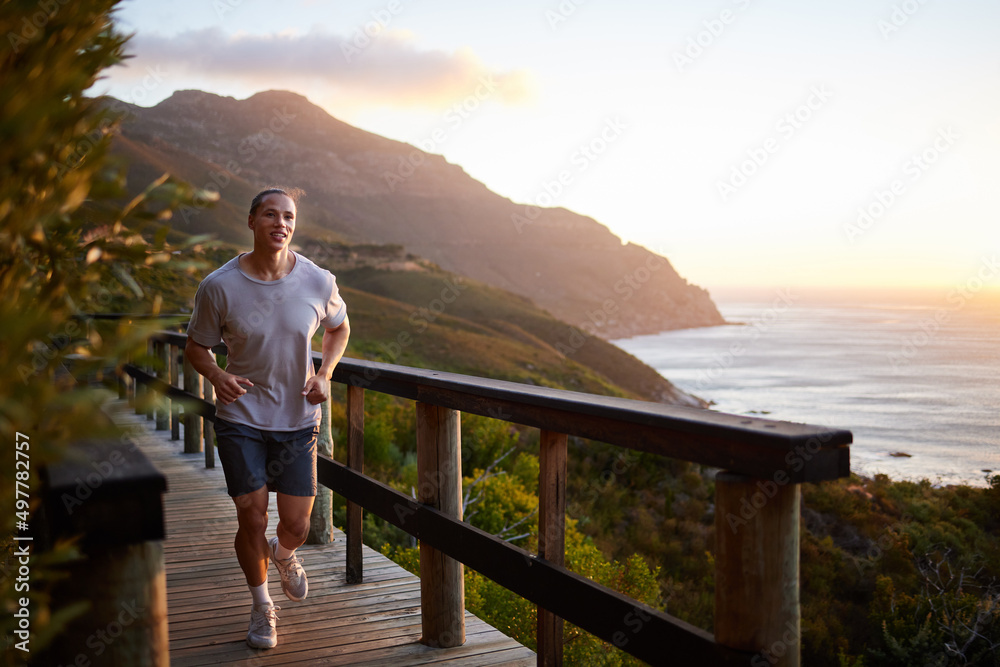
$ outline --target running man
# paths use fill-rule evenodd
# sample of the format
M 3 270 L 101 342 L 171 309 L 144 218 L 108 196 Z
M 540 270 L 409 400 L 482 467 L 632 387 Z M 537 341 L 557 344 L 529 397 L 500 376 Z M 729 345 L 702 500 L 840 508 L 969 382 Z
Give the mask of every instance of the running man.
M 251 203 L 247 225 L 253 233 L 253 251 L 239 255 L 206 277 L 198 287 L 184 354 L 197 371 L 214 385 L 218 418 L 215 425 L 219 453 L 229 493 L 236 506 L 238 525 L 234 547 L 253 599 L 247 642 L 253 648 L 271 648 L 277 645 L 277 610 L 267 589 L 267 562 L 274 560 L 285 596 L 296 602 L 305 598 L 308 591 L 307 576 L 295 550 L 306 541 L 316 489 L 316 449 L 321 403 L 329 399 L 329 378 L 346 349 L 351 329 L 334 275 L 289 248 L 296 226 L 297 203 L 301 190 L 271 187 L 257 194 Z M 275 536 L 267 540 L 269 490 L 275 491 L 279 519 Z M 315 373 L 310 340 L 323 327 L 321 366 Z M 224 340 L 228 348 L 226 369 L 219 368 L 210 348 Z

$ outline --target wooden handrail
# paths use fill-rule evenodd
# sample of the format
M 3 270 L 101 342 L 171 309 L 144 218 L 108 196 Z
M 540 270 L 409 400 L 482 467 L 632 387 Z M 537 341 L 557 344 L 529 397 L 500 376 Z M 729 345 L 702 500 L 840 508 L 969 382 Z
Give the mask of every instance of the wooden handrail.
M 664 661 L 668 650 L 711 664 L 751 664 L 754 658 L 789 667 L 799 666 L 798 521 L 799 484 L 849 476 L 851 431 L 612 397 L 607 397 L 477 377 L 345 358 L 336 367 L 332 380 L 348 387 L 348 466 L 319 456 L 319 481 L 348 500 L 348 581 L 363 580 L 360 545 L 362 507 L 421 540 L 421 581 L 443 589 L 424 597 L 425 643 L 441 646 L 462 642 L 464 623 L 455 612 L 455 601 L 463 599 L 461 579 L 447 564 L 449 558 L 465 564 L 539 606 L 538 664 L 561 665 L 561 619 L 565 619 L 654 665 Z M 570 435 L 722 469 L 716 480 L 716 634 L 711 634 L 566 570 L 562 565 L 565 500 L 566 438 Z M 460 508 L 438 504 L 443 497 L 460 497 L 461 469 L 455 418 L 464 411 L 542 429 L 539 527 L 540 555 L 536 556 L 462 522 Z M 418 501 L 363 475 L 363 397 L 365 389 L 416 401 L 422 418 L 418 436 L 418 470 L 436 484 Z M 191 392 L 175 388 L 176 373 L 164 380 L 131 365 L 125 369 L 136 381 L 172 398 L 184 398 L 189 416 L 214 421 L 214 405 Z M 173 360 L 186 343 L 185 334 L 158 331 L 151 339 L 168 346 Z M 441 572 L 424 572 L 424 545 L 430 562 Z M 771 649 L 780 643 L 781 655 Z M 789 646 L 788 633 L 796 635 Z
M 850 445 L 854 436 L 847 430 L 717 412 L 709 410 L 582 393 L 505 381 L 354 359 L 343 358 L 331 377 L 335 382 L 434 405 L 624 447 L 727 470 L 762 479 L 778 477 L 778 484 L 825 481 L 850 475 Z M 187 335 L 171 332 L 158 332 L 155 338 L 183 348 Z M 319 366 L 321 355 L 313 352 L 314 363 Z

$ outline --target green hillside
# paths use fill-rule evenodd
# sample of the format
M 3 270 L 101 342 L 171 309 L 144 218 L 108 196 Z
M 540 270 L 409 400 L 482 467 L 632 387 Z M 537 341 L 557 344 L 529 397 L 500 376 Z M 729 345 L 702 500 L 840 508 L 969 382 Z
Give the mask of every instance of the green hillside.
M 412 345 L 402 351 L 396 363 L 437 368 L 573 390 L 674 403 L 701 404 L 678 390 L 650 367 L 614 345 L 560 321 L 522 297 L 436 269 L 417 272 L 389 271 L 366 267 L 339 274 L 342 283 L 369 294 L 392 298 L 408 305 L 405 322 L 377 332 L 376 340 L 393 341 L 403 333 L 414 333 Z M 460 330 L 464 340 L 452 349 L 434 340 L 441 328 L 445 340 Z M 361 322 L 361 337 L 370 338 L 368 324 Z M 470 358 L 458 351 L 467 349 L 473 353 Z M 465 327 L 475 324 L 475 333 Z

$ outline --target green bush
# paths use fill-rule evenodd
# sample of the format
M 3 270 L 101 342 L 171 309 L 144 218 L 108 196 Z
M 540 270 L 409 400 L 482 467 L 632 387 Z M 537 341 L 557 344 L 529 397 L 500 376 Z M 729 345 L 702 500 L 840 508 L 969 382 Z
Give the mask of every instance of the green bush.
M 16 490 L 40 488 L 39 468 L 61 458 L 74 439 L 118 435 L 94 417 L 107 393 L 76 385 L 73 374 L 100 378 L 105 369 L 118 367 L 129 351 L 143 340 L 143 330 L 111 327 L 102 333 L 79 316 L 84 313 L 128 305 L 152 311 L 158 303 L 156 295 L 141 291 L 131 276 L 134 269 L 170 259 L 162 226 L 173 208 L 191 197 L 190 189 L 161 180 L 134 201 L 125 200 L 124 169 L 107 158 L 110 135 L 121 116 L 85 94 L 104 69 L 122 61 L 126 39 L 112 27 L 113 0 L 84 0 L 46 4 L 24 0 L 5 0 L 0 8 L 0 32 L 4 39 L 0 81 L 0 202 L 0 322 L 4 323 L 0 354 L 0 434 L 11 459 L 1 466 L 0 505 L 21 511 L 3 513 L 2 538 L 5 573 L 13 568 L 11 535 L 25 532 L 20 522 L 36 509 L 37 494 L 18 506 Z M 0 579 L 4 611 L 0 623 L 4 637 L 13 637 L 15 602 L 26 595 L 31 602 L 31 652 L 42 649 L 69 619 L 85 610 L 85 604 L 53 609 L 49 593 L 60 561 L 77 556 L 70 545 L 63 545 L 46 555 L 33 554 L 27 591 L 10 575 Z M 14 441 L 29 443 L 22 453 L 30 466 L 15 479 Z M 8 664 L 25 655 L 14 648 L 3 653 Z

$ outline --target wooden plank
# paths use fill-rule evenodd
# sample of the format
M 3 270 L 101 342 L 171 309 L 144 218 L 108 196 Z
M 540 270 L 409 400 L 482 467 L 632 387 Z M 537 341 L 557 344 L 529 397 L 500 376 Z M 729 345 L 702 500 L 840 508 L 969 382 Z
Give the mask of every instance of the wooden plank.
M 611 444 L 734 471 L 778 482 L 786 477 L 791 483 L 812 482 L 848 476 L 850 468 L 849 448 L 854 436 L 847 430 L 719 413 L 707 410 L 612 397 L 599 396 L 530 385 L 354 359 L 343 359 L 334 371 L 333 380 L 351 387 L 365 388 L 463 412 L 494 416 L 499 410 L 508 421 L 602 441 Z M 182 344 L 183 336 L 162 333 L 162 338 Z M 320 364 L 320 355 L 314 352 L 314 361 Z
M 730 423 L 724 428 L 684 429 L 674 428 L 668 421 L 647 423 L 631 419 L 640 415 L 624 413 L 628 418 L 617 419 L 583 412 L 582 408 L 565 410 L 521 402 L 482 398 L 446 389 L 420 387 L 419 400 L 485 416 L 503 414 L 506 421 L 565 433 L 636 450 L 721 468 L 736 469 L 760 478 L 788 479 L 793 482 L 819 481 L 847 476 L 849 472 L 849 447 L 829 445 L 837 436 L 828 433 L 813 435 L 798 428 L 803 425 L 722 414 Z M 719 421 L 719 415 L 710 411 L 685 408 Z M 749 430 L 741 433 L 736 427 L 739 421 Z
M 813 437 L 818 438 L 822 447 L 835 447 L 852 442 L 850 432 L 821 426 L 746 417 L 695 408 L 613 397 L 595 395 L 505 381 L 354 359 L 343 359 L 334 374 L 335 381 L 427 402 L 429 396 L 452 394 L 498 402 L 592 415 L 612 421 L 649 425 L 668 430 L 719 437 L 728 436 L 785 449 L 790 445 L 804 445 Z M 467 411 L 462 406 L 448 404 L 447 407 Z
M 201 456 L 179 454 L 164 436 L 156 438 L 149 425 L 136 442 L 167 478 L 171 489 L 164 497 L 167 539 L 164 543 L 171 665 L 255 664 L 264 665 L 323 664 L 452 664 L 534 664 L 535 654 L 465 611 L 468 642 L 462 647 L 433 649 L 421 644 L 420 579 L 365 546 L 361 551 L 366 575 L 364 584 L 346 584 L 346 536 L 336 530 L 331 545 L 305 545 L 299 549 L 311 582 L 308 599 L 296 604 L 285 599 L 280 590 L 280 580 L 272 570 L 269 580 L 270 593 L 279 607 L 279 646 L 266 652 L 249 649 L 245 643 L 250 601 L 244 578 L 233 553 L 232 539 L 236 529 L 235 510 L 226 493 L 222 469 L 205 470 Z M 270 505 L 270 526 L 278 522 L 273 501 Z M 142 416 L 129 420 L 137 424 Z

